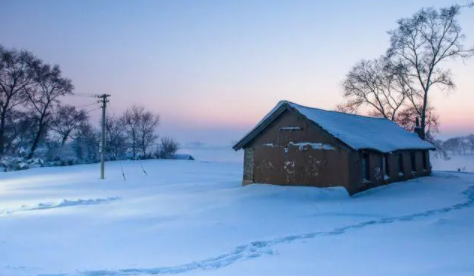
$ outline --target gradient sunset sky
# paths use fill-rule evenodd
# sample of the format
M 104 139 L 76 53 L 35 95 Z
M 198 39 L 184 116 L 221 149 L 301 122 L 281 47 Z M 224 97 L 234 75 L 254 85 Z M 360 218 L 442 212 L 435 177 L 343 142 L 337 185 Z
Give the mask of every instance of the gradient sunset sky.
M 393 1 L 315 1 L 237 0 L 221 1 L 195 0 L 117 1 L 63 1 L 57 0 L 29 1 L 1 0 L 0 17 L 0 42 L 4 47 L 30 50 L 46 62 L 60 64 L 65 76 L 72 79 L 78 93 L 107 93 L 112 95 L 109 112 L 119 113 L 132 104 L 142 105 L 161 114 L 160 134 L 177 138 L 181 143 L 199 141 L 210 144 L 229 145 L 245 133 L 280 100 L 285 99 L 301 104 L 331 110 L 342 100 L 340 84 L 353 64 L 359 60 L 375 58 L 384 53 L 389 43 L 388 30 L 395 28 L 397 19 L 410 16 L 422 7 L 443 7 L 455 3 L 447 0 Z M 449 95 L 440 91 L 432 91 L 432 100 L 441 118 L 441 138 L 474 133 L 474 58 L 465 62 L 445 63 L 454 73 L 457 90 Z M 474 45 L 474 8 L 465 11 L 459 19 L 467 37 L 466 45 Z M 79 105 L 89 103 L 91 99 L 77 97 L 67 102 Z

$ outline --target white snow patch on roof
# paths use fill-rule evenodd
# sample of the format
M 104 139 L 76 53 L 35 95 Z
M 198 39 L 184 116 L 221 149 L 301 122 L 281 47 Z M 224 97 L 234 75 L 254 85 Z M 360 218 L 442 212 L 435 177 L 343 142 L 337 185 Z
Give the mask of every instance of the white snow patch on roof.
M 315 108 L 311 108 L 288 102 L 287 103 L 303 115 L 320 126 L 332 135 L 351 147 L 357 150 L 362 149 L 371 149 L 383 152 L 389 152 L 404 149 L 433 149 L 433 145 L 428 142 L 421 139 L 416 134 L 407 131 L 388 119 L 369 117 L 356 115 L 333 111 L 328 111 Z
M 328 144 L 318 143 L 302 142 L 298 143 L 290 142 L 289 145 L 295 146 L 299 147 L 300 150 L 304 150 L 306 147 L 310 147 L 314 149 L 321 150 L 332 150 L 336 149 L 332 146 Z

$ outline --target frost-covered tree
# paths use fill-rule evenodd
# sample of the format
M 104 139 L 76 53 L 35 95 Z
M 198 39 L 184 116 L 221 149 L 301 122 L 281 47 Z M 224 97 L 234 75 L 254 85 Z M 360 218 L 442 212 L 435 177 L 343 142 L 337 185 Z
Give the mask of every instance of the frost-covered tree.
M 474 154 L 474 134 L 471 134 L 466 137 L 471 153 L 472 154 Z
M 468 135 L 470 136 L 460 137 L 454 137 L 447 140 L 443 142 L 443 148 L 448 151 L 449 151 L 454 154 L 462 155 L 470 153 L 473 153 L 473 145 L 474 135 Z

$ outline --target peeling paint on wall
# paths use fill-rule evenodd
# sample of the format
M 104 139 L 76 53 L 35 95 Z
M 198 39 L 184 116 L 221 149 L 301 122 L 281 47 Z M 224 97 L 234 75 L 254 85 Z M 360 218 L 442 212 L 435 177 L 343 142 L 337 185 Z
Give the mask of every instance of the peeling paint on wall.
M 311 156 L 310 155 L 309 166 L 307 166 L 307 174 L 311 175 L 315 177 L 319 176 L 321 172 L 326 164 L 327 161 L 324 159 L 317 159 Z
M 375 169 L 374 167 L 374 172 L 373 174 L 374 178 L 376 181 L 380 181 L 382 180 L 382 176 L 381 169 L 380 167 L 376 167 Z
M 272 144 L 274 143 L 267 143 L 263 144 L 263 146 L 268 147 L 277 147 L 279 146 Z
M 268 161 L 264 163 L 264 167 L 266 168 L 270 168 L 271 169 L 275 167 L 271 161 Z
M 295 172 L 295 161 L 285 161 L 284 164 L 284 169 L 286 172 L 286 180 L 289 184 L 292 177 L 292 176 Z

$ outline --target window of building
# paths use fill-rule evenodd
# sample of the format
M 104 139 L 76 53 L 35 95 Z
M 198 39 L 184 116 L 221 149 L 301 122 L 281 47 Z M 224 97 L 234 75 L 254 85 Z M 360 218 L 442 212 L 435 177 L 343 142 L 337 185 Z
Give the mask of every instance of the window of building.
M 390 175 L 389 168 L 389 157 L 388 155 L 384 155 L 382 158 L 382 164 L 384 179 L 388 179 Z
M 428 166 L 427 155 L 430 153 L 426 151 L 422 153 L 424 154 L 422 155 L 423 157 L 422 162 L 423 160 L 423 168 L 424 170 L 428 170 Z
M 370 163 L 369 154 L 367 153 L 363 153 L 362 158 L 362 166 L 363 180 L 366 181 L 370 181 Z
M 398 155 L 398 163 L 399 175 L 404 175 L 403 160 L 403 156 L 402 152 L 399 152 Z
M 412 172 L 416 172 L 416 153 L 412 151 L 411 153 L 410 151 L 411 167 Z

